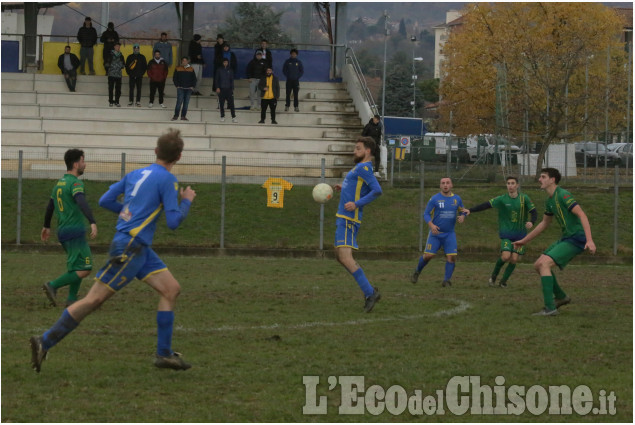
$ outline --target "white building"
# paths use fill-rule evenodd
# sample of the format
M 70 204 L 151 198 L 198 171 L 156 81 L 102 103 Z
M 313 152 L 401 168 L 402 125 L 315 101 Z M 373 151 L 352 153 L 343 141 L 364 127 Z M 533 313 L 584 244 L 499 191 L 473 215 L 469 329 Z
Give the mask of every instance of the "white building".
M 460 11 L 454 10 L 450 10 L 446 12 L 446 19 L 445 23 L 434 27 L 433 28 L 435 36 L 435 50 L 434 55 L 435 59 L 434 66 L 434 78 L 440 78 L 440 65 L 444 58 L 443 51 L 443 47 L 448 38 L 452 28 L 463 23 L 463 18 Z

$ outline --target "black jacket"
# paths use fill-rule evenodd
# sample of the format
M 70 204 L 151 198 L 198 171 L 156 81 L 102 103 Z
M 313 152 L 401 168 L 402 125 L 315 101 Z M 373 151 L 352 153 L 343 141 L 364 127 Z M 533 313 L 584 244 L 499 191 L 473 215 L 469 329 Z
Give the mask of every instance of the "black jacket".
M 73 69 L 77 69 L 80 65 L 80 61 L 76 55 L 72 53 L 70 53 L 70 58 Z M 64 58 L 65 54 L 63 54 L 59 56 L 58 61 L 58 66 L 63 74 L 65 73 L 64 62 Z
M 231 67 L 222 67 L 217 69 L 215 76 L 215 84 L 217 88 L 224 89 L 228 89 L 234 90 L 234 73 Z
M 275 99 L 277 100 L 280 96 L 280 87 L 278 78 L 274 75 L 273 76 L 273 88 L 272 86 L 274 98 Z M 266 94 L 265 89 L 267 85 L 267 77 L 265 74 L 262 78 L 261 76 L 258 86 L 258 88 L 261 92 L 261 97 L 265 95 Z
M 196 75 L 192 67 L 189 64 L 186 68 L 182 66 L 176 66 L 173 77 L 173 82 L 176 87 L 185 88 L 194 88 L 197 83 Z
M 79 42 L 82 47 L 91 47 L 97 44 L 97 33 L 95 29 L 91 26 L 87 27 L 83 26 L 78 30 L 77 38 Z
M 283 65 L 283 73 L 287 78 L 287 80 L 298 81 L 302 77 L 304 72 L 302 63 L 299 59 L 295 58 L 288 58 Z
M 146 73 L 147 67 L 147 61 L 144 55 L 139 53 L 137 54 L 133 53 L 127 57 L 125 66 L 127 74 L 132 77 L 142 77 Z
M 259 60 L 255 58 L 248 63 L 246 72 L 247 78 L 257 78 L 259 79 L 266 74 L 267 63 L 263 58 Z
M 382 133 L 382 126 L 380 121 L 376 124 L 374 123 L 372 117 L 364 128 L 362 132 L 362 136 L 368 136 L 373 138 L 377 144 L 380 142 Z
M 110 59 L 110 54 L 114 47 L 115 43 L 119 41 L 118 33 L 114 30 L 107 30 L 102 33 L 100 40 L 104 44 L 103 49 L 103 57 L 109 61 Z
M 222 67 L 223 51 L 223 47 L 224 43 L 222 44 L 218 44 L 218 41 L 214 46 L 214 68 L 217 69 L 217 68 Z
M 191 40 L 189 45 L 188 54 L 190 58 L 190 64 L 205 64 L 202 54 L 202 48 L 201 44 L 193 40 Z M 197 57 L 200 56 L 200 58 Z
M 260 51 L 263 55 L 263 59 L 267 62 L 267 67 L 274 69 L 273 68 L 273 57 L 270 49 L 268 47 L 264 52 L 262 48 L 258 48 L 254 53 L 253 59 L 257 58 L 256 57 L 256 53 Z

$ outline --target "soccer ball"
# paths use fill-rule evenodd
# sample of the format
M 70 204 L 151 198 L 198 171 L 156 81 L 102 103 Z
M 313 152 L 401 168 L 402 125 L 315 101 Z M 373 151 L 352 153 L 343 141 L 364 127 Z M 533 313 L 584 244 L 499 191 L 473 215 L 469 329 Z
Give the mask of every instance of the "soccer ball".
M 328 202 L 333 196 L 333 190 L 331 186 L 327 184 L 323 183 L 319 183 L 313 188 L 312 195 L 314 200 L 319 203 L 324 204 Z

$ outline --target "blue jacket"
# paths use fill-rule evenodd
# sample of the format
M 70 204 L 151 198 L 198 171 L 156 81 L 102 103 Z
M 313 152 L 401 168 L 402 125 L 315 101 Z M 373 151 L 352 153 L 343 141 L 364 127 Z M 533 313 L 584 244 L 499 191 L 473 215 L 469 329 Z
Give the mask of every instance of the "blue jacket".
M 287 80 L 299 80 L 302 76 L 304 71 L 302 62 L 296 58 L 289 58 L 284 62 L 283 69 L 283 73 L 287 78 Z

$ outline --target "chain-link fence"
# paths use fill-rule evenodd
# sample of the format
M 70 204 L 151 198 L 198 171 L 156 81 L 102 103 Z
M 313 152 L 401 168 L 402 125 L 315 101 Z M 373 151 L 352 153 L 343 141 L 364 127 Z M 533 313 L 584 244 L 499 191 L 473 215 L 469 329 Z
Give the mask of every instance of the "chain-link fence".
M 520 182 L 535 181 L 538 153 L 525 153 L 528 149 L 515 147 L 513 151 L 502 145 L 500 150 L 494 148 L 472 149 L 454 144 L 449 149 L 432 146 L 421 146 L 421 141 L 414 139 L 409 150 L 395 146 L 388 146 L 387 173 L 385 177 L 394 187 L 416 187 L 419 183 L 419 170 L 424 163 L 427 176 L 437 178 L 448 176 L 457 182 L 489 183 L 504 182 L 506 176 L 516 176 Z M 616 171 L 619 184 L 626 185 L 632 184 L 633 178 L 632 156 L 617 157 L 588 152 L 576 151 L 576 144 L 554 144 L 545 154 L 544 165 L 538 168 L 551 167 L 559 169 L 564 184 L 613 184 Z
M 199 248 L 316 249 L 322 250 L 331 246 L 337 202 L 319 205 L 312 201 L 311 192 L 313 185 L 323 181 L 332 184 L 341 183 L 343 174 L 351 168 L 351 164 L 339 165 L 334 159 L 272 160 L 265 159 L 189 156 L 185 154 L 172 170 L 182 185 L 192 184 L 198 192 L 194 209 L 179 232 L 157 232 L 155 245 Z M 439 179 L 444 176 L 452 177 L 466 204 L 482 202 L 504 191 L 505 175 L 518 175 L 527 182 L 523 186 L 531 191 L 541 216 L 543 193 L 536 188 L 532 177 L 520 173 L 521 165 L 512 160 L 508 166 L 492 163 L 474 164 L 459 162 L 424 161 L 426 153 L 415 149 L 403 160 L 395 160 L 397 152 L 389 149 L 389 166 L 387 179 L 381 179 L 384 195 L 369 208 L 363 227 L 371 236 L 364 240 L 364 249 L 422 250 L 428 230 L 422 214 L 429 196 L 439 191 Z M 64 149 L 47 153 L 2 149 L 2 243 L 7 244 L 37 244 L 45 208 L 54 183 L 67 171 L 63 161 Z M 605 254 L 632 253 L 632 180 L 630 168 L 612 167 L 602 177 L 602 184 L 583 183 L 584 176 L 571 176 L 561 184 L 583 198 L 582 205 L 602 204 L 602 210 L 593 216 L 594 236 L 600 233 Z M 132 170 L 144 167 L 155 160 L 154 154 L 101 154 L 87 149 L 85 175 L 87 197 L 99 223 L 115 223 L 110 212 L 97 207 L 97 201 L 110 185 Z M 100 244 L 107 243 L 114 233 L 114 225 L 100 225 Z M 488 234 L 496 232 L 495 219 L 485 227 Z M 480 246 L 483 236 L 474 236 L 473 246 Z

